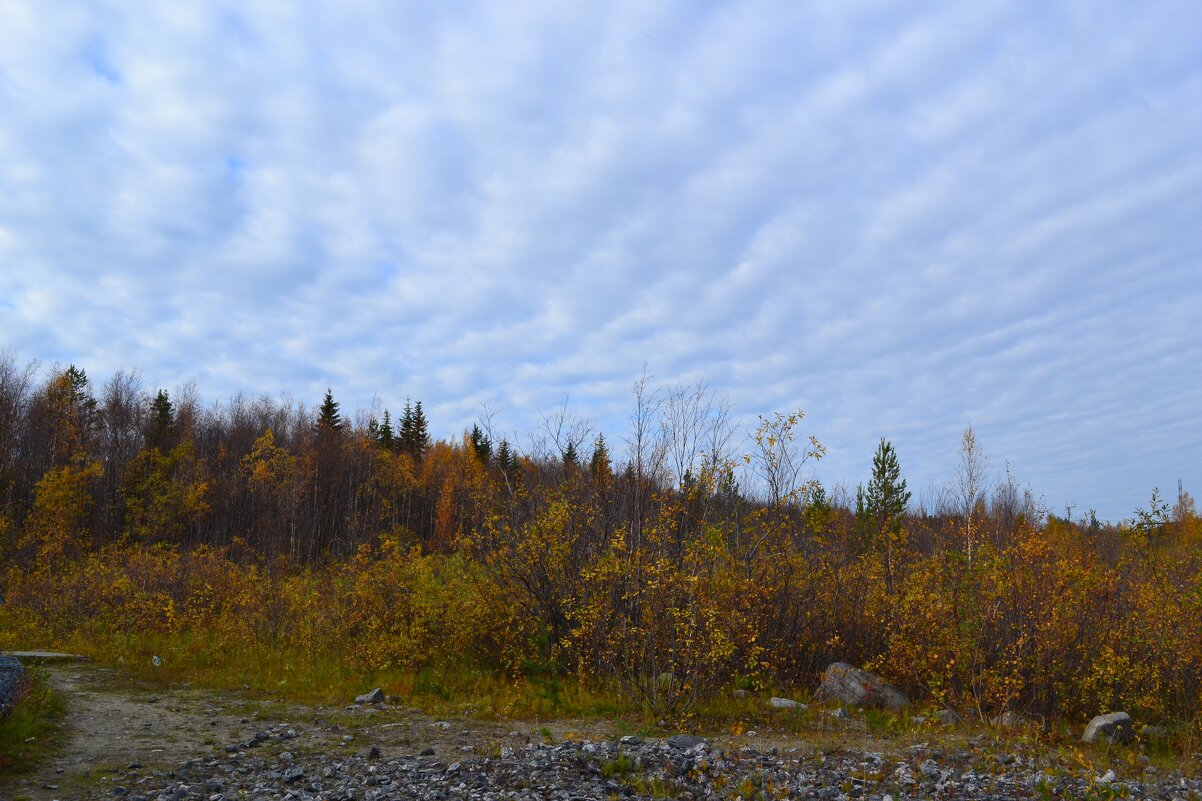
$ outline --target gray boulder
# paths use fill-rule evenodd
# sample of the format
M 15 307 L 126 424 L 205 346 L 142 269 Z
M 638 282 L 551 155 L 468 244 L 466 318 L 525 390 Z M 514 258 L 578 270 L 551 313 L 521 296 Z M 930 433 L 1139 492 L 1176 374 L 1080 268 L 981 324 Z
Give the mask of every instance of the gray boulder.
M 704 748 L 707 742 L 702 738 L 694 735 L 686 734 L 678 734 L 667 738 L 667 744 L 673 749 L 685 751 L 696 749 Z
M 842 662 L 835 662 L 828 667 L 815 695 L 818 701 L 835 701 L 846 705 L 883 708 L 898 710 L 910 705 L 910 699 L 899 689 L 887 683 L 877 675 Z
M 386 698 L 385 694 L 381 688 L 376 688 L 365 694 L 357 696 L 355 700 L 356 704 L 381 704 L 385 702 Z
M 1129 741 L 1131 737 L 1133 726 L 1131 718 L 1126 712 L 1119 711 L 1108 714 L 1097 716 L 1091 720 L 1085 729 L 1081 738 L 1083 742 L 1090 743 L 1101 741 L 1111 743 L 1123 743 Z
M 0 656 L 0 720 L 7 718 L 16 702 L 19 695 L 25 684 L 25 672 L 21 662 L 12 656 Z
M 771 697 L 766 702 L 768 706 L 774 709 L 787 710 L 803 710 L 808 709 L 806 705 L 791 699 L 780 697 Z

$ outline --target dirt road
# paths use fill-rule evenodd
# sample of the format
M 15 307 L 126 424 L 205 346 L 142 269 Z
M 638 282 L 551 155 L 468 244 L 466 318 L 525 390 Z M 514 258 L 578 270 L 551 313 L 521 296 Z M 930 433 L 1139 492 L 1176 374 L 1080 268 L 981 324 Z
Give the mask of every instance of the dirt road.
M 173 770 L 189 760 L 218 758 L 249 743 L 257 752 L 306 754 L 320 751 L 333 756 L 353 754 L 375 747 L 385 754 L 430 749 L 439 757 L 456 759 L 539 741 L 549 732 L 556 739 L 571 730 L 598 736 L 613 735 L 612 724 L 557 721 L 546 724 L 456 720 L 443 722 L 409 709 L 370 706 L 313 707 L 260 700 L 243 691 L 216 692 L 183 686 L 166 690 L 132 679 L 125 673 L 86 662 L 50 663 L 42 668 L 65 702 L 65 715 L 56 745 L 34 773 L 0 778 L 0 801 L 46 801 L 87 797 L 113 797 L 114 788 L 123 787 L 136 796 L 140 782 Z

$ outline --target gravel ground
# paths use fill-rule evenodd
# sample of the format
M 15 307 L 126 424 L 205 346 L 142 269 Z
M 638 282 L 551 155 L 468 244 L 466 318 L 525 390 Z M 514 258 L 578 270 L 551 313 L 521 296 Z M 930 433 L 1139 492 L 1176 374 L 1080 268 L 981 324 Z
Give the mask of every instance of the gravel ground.
M 1114 754 L 1122 773 L 1067 768 L 1063 757 L 1031 743 L 1000 740 L 989 734 L 933 733 L 932 742 L 872 738 L 856 728 L 863 720 L 822 718 L 834 729 L 799 735 L 765 732 L 705 740 L 685 734 L 667 738 L 619 736 L 607 721 L 498 722 L 458 718 L 442 721 L 400 707 L 351 705 L 344 708 L 314 708 L 258 701 L 237 694 L 190 690 L 162 691 L 122 680 L 120 674 L 91 666 L 69 666 L 50 673 L 68 703 L 62 740 L 39 772 L 0 782 L 0 801 L 53 801 L 57 799 L 115 799 L 119 801 L 349 800 L 421 799 L 431 801 L 534 799 L 546 800 L 651 798 L 710 799 L 900 799 L 1127 798 L 1202 800 L 1202 779 L 1127 761 L 1128 751 Z
M 111 786 L 91 796 L 136 801 L 319 799 L 353 801 L 482 799 L 543 799 L 547 801 L 636 798 L 735 799 L 953 799 L 1102 798 L 1202 799 L 1202 780 L 1150 774 L 1140 781 L 1057 775 L 1019 756 L 1002 755 L 983 768 L 966 753 L 946 755 L 921 745 L 911 748 L 903 757 L 851 752 L 804 756 L 786 749 L 721 748 L 687 734 L 663 740 L 624 737 L 617 740 L 493 747 L 490 754 L 478 756 L 476 745 L 463 746 L 463 758 L 450 761 L 431 748 L 387 756 L 375 745 L 344 756 L 286 751 L 296 732 L 281 726 L 263 729 L 244 743 L 232 745 L 224 758 L 191 760 L 171 772 L 146 772 L 133 765 L 111 779 Z

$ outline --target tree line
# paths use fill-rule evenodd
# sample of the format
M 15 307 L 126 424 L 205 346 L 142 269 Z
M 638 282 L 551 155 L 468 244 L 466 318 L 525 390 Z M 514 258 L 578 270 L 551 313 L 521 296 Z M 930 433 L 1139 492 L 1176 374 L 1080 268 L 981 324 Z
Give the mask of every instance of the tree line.
M 524 449 L 495 433 L 488 413 L 458 440 L 432 440 L 420 400 L 355 425 L 345 419 L 331 390 L 315 408 L 258 396 L 203 406 L 195 389 L 148 392 L 132 372 L 119 372 L 98 387 L 75 365 L 39 374 L 10 355 L 0 358 L 0 563 L 8 612 L 65 637 L 82 626 L 176 632 L 191 625 L 248 640 L 304 636 L 367 664 L 417 667 L 429 660 L 472 660 L 514 673 L 540 663 L 591 681 L 616 678 L 650 708 L 681 710 L 729 682 L 808 682 L 830 661 L 842 659 L 874 666 L 918 694 L 982 713 L 1007 707 L 1060 715 L 1121 702 L 1159 717 L 1195 718 L 1202 665 L 1202 531 L 1192 498 L 1180 487 L 1174 506 L 1158 497 L 1122 525 L 1050 514 L 1010 474 L 993 482 L 971 426 L 962 437 L 958 475 L 931 507 L 914 502 L 892 443 L 880 440 L 867 482 L 851 491 L 807 479 L 807 468 L 826 453 L 798 411 L 761 417 L 744 446 L 727 402 L 701 382 L 657 389 L 644 374 L 632 387 L 632 409 L 622 451 L 563 405 L 546 415 Z M 232 600 L 237 586 L 255 603 Z

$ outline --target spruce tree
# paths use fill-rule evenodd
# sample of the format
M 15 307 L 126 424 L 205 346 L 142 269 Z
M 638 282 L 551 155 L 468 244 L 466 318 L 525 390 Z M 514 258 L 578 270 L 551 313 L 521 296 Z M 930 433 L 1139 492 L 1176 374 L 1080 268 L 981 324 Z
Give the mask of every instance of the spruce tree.
M 590 460 L 589 472 L 595 482 L 607 482 L 611 474 L 611 464 L 608 449 L 603 434 L 599 434 L 594 443 L 592 456 Z
M 407 396 L 404 406 L 399 428 L 397 445 L 400 452 L 410 453 L 414 434 L 414 417 L 413 408 L 410 400 Z
M 391 452 L 396 450 L 396 444 L 389 410 L 385 408 L 382 421 L 379 426 L 376 439 L 380 446 Z
M 320 407 L 316 427 L 320 430 L 338 432 L 342 431 L 343 423 L 340 414 L 339 403 L 334 400 L 332 390 L 328 388 Z
M 412 436 L 410 452 L 416 459 L 420 459 L 428 449 L 430 445 L 427 420 L 422 409 L 422 404 L 420 400 L 415 403 L 413 411 Z
M 499 468 L 508 476 L 516 465 L 516 459 L 507 440 L 502 438 L 498 447 L 497 454 L 497 463 Z
M 491 441 L 481 430 L 477 424 L 474 424 L 469 438 L 470 444 L 478 460 L 487 465 L 490 460 L 492 452 L 492 445 Z
M 579 466 L 579 458 L 575 444 L 569 440 L 566 447 L 563 452 L 562 457 L 565 468 L 575 468 Z
M 159 390 L 152 401 L 149 430 L 147 436 L 147 444 L 164 454 L 170 449 L 170 434 L 175 422 L 175 411 L 168 394 L 165 390 Z

